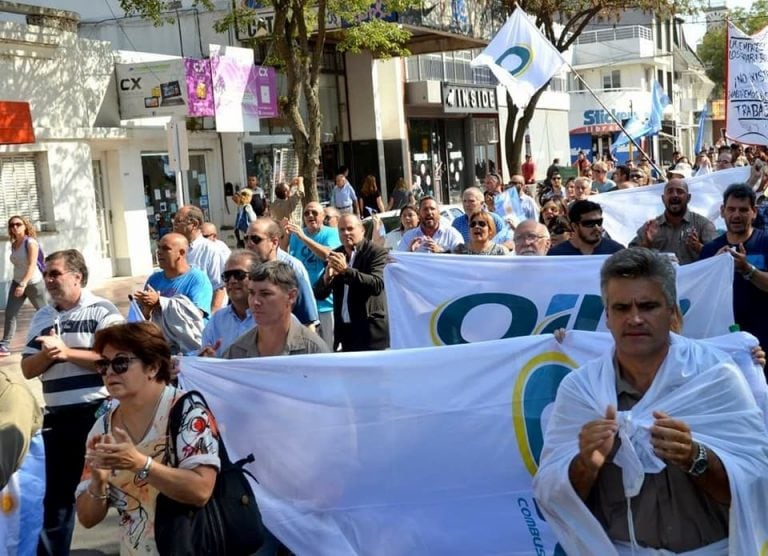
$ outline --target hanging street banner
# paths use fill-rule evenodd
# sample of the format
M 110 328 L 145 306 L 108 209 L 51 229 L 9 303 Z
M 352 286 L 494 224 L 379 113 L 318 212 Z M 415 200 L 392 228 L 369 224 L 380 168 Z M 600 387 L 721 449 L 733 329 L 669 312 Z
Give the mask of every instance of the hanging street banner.
M 760 145 L 768 145 L 768 26 L 753 36 L 745 34 L 729 21 L 728 25 L 726 87 L 726 134 L 729 139 L 747 144 Z
M 188 115 L 194 117 L 211 117 L 215 115 L 211 69 L 210 60 L 206 59 L 200 59 L 184 58 L 185 67 L 187 95 L 189 107 L 188 110 Z
M 259 131 L 259 97 L 255 79 L 253 50 L 229 46 L 209 45 L 214 92 L 214 97 L 216 121 L 216 131 L 221 132 L 236 132 Z
M 391 348 L 397 349 L 460 344 L 507 338 L 551 333 L 559 328 L 593 331 L 606 331 L 605 319 L 599 284 L 599 269 L 608 256 L 516 257 L 449 255 L 393 252 L 384 272 L 388 308 Z M 725 255 L 679 267 L 677 279 L 679 304 L 684 316 L 683 334 L 688 337 L 703 338 L 724 334 L 734 322 L 732 307 L 733 258 Z
M 658 216 L 665 211 L 661 198 L 665 184 L 655 184 L 647 186 L 622 190 L 590 196 L 589 200 L 600 204 L 603 212 L 604 228 L 611 238 L 626 246 L 636 235 L 638 229 L 650 219 Z M 749 176 L 751 167 L 739 167 L 716 171 L 709 174 L 686 179 L 691 197 L 688 209 L 710 219 L 718 230 L 724 230 L 725 226 L 720 215 L 720 208 L 723 203 L 722 194 L 728 186 L 735 183 L 745 183 Z
M 612 349 L 613 341 L 608 333 L 569 332 L 561 345 L 548 335 L 462 345 L 415 349 L 225 360 L 189 357 L 180 358 L 182 387 L 201 391 L 209 403 L 232 461 L 254 454 L 255 461 L 246 465 L 259 482 L 252 484 L 265 525 L 294 553 L 322 556 L 407 556 L 485 554 L 528 556 L 564 554 L 533 498 L 531 481 L 537 471 L 547 419 L 560 382 L 572 370 Z M 759 407 L 765 407 L 766 387 L 761 370 L 752 364 L 749 350 L 757 341 L 746 333 L 734 333 L 710 341 L 733 356 L 753 389 Z

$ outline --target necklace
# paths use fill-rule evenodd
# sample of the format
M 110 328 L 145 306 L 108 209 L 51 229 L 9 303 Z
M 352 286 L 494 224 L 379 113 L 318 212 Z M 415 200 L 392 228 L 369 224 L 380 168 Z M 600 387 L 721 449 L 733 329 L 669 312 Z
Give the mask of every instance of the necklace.
M 127 425 L 125 420 L 123 411 L 120 412 L 120 420 L 123 427 L 130 437 L 135 445 L 145 438 L 151 427 L 154 423 L 156 414 L 161 401 L 163 397 L 164 389 L 158 397 L 150 418 L 141 436 L 137 437 L 133 434 Z

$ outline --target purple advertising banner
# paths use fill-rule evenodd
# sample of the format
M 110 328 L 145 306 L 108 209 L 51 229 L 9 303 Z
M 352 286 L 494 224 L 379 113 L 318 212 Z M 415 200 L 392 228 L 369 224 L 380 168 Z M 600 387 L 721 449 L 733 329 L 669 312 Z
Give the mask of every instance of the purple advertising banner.
M 199 59 L 185 58 L 184 61 L 188 99 L 188 115 L 193 117 L 214 116 L 213 86 L 210 61 L 205 59 Z
M 254 96 L 258 101 L 258 114 L 260 118 L 273 118 L 278 116 L 277 93 L 277 82 L 275 69 L 271 67 L 264 67 L 256 65 L 249 81 L 249 88 Z

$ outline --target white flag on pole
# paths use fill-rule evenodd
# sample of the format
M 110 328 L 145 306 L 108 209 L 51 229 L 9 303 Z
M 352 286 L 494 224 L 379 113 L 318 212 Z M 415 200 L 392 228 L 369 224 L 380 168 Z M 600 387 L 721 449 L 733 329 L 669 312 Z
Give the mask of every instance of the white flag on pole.
M 506 89 L 517 106 L 526 106 L 535 92 L 547 83 L 551 78 L 565 63 L 564 58 L 548 39 L 536 28 L 522 9 L 518 7 L 482 53 L 471 62 L 472 67 L 487 66 Z

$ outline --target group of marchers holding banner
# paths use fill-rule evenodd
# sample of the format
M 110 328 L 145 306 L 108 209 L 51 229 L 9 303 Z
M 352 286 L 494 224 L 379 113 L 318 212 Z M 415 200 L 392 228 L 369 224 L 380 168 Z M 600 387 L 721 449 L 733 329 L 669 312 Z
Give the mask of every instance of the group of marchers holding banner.
M 756 190 L 763 186 L 763 160 L 757 157 L 750 168 L 725 169 L 689 179 L 684 174 L 659 184 L 593 195 L 570 203 L 568 250 L 548 253 L 583 257 L 536 257 L 549 252 L 548 229 L 535 219 L 518 219 L 507 243 L 521 257 L 501 258 L 441 254 L 463 244 L 479 254 L 496 217 L 524 206 L 516 175 L 506 191 L 497 175 L 487 178 L 485 195 L 467 195 L 465 221 L 451 225 L 441 220 L 436 200 L 424 196 L 415 210 L 421 221 L 403 234 L 397 250 L 426 253 L 392 253 L 364 237 L 361 222 L 355 215 L 342 215 L 338 225 L 338 248 L 328 250 L 314 240 L 322 230 L 321 207 L 309 206 L 304 213 L 306 227 L 286 229 L 313 252 L 326 254 L 313 288 L 318 300 L 333 295 L 337 352 L 362 351 L 356 356 L 305 347 L 316 342 L 290 313 L 297 300 L 297 278 L 289 265 L 281 264 L 273 225 L 259 219 L 245 238 L 251 252 L 273 249 L 278 260 L 235 252 L 225 266 L 223 278 L 233 307 L 250 314 L 256 326 L 239 337 L 219 338 L 200 355 L 224 354 L 228 359 L 309 354 L 304 373 L 336 371 L 317 395 L 349 394 L 364 362 L 386 361 L 389 354 L 370 350 L 388 347 L 389 323 L 411 321 L 415 327 L 407 336 L 433 338 L 432 343 L 393 341 L 393 349 L 475 341 L 463 315 L 454 323 L 444 309 L 456 303 L 430 303 L 420 290 L 460 289 L 467 281 L 479 296 L 489 284 L 475 271 L 488 265 L 539 269 L 538 277 L 521 284 L 511 269 L 502 297 L 482 301 L 480 317 L 489 327 L 502 321 L 500 339 L 549 332 L 553 327 L 610 331 L 614 349 L 565 376 L 550 407 L 534 484 L 537 504 L 567 554 L 760 554 L 768 545 L 768 488 L 768 438 L 764 411 L 765 378 L 755 381 L 723 351 L 679 334 L 686 318 L 701 320 L 698 336 L 723 334 L 735 323 L 765 346 L 768 341 L 768 237 L 757 226 Z M 48 256 L 43 276 L 52 304 L 40 310 L 56 317 L 51 327 L 31 339 L 23 363 L 27 376 L 63 371 L 69 365 L 90 371 L 111 397 L 91 399 L 91 423 L 81 481 L 65 493 L 61 484 L 52 490 L 63 504 L 76 502 L 77 517 L 87 526 L 98 525 L 112 506 L 121 514 L 123 551 L 132 554 L 160 554 L 155 538 L 156 500 L 159 495 L 199 508 L 209 504 L 219 477 L 221 436 L 236 445 L 243 434 L 234 419 L 213 419 L 220 406 L 180 395 L 176 385 L 203 384 L 184 377 L 187 364 L 221 369 L 232 361 L 183 357 L 178 377 L 163 330 L 149 322 L 121 324 L 111 304 L 86 292 L 87 272 L 84 260 L 67 251 Z M 567 286 L 571 266 L 590 261 L 596 288 L 578 295 L 600 294 L 604 308 L 590 329 L 581 310 L 576 317 L 562 317 L 552 296 L 549 326 L 523 325 L 513 309 L 511 319 L 493 316 L 491 306 L 530 296 L 549 282 Z M 29 448 L 41 425 L 22 387 L 0 384 L 0 468 L 6 500 L 24 501 L 24 485 L 13 481 L 15 469 L 37 455 Z M 703 265 L 712 257 L 726 264 L 733 283 L 705 282 L 695 298 L 679 300 L 676 264 Z M 259 375 L 261 359 L 252 359 L 212 386 L 200 388 L 209 400 L 234 395 L 239 388 L 269 389 L 274 376 Z M 276 527 L 259 553 L 305 552 L 300 524 L 291 529 L 269 503 L 262 510 L 267 530 Z M 393 287 L 399 268 L 421 263 L 433 269 L 405 287 Z M 700 316 L 723 292 L 732 293 L 731 318 Z M 350 553 L 432 553 L 417 543 L 396 549 L 367 545 Z M 11 530 L 14 502 L 4 503 L 0 531 Z M 262 484 L 253 489 L 260 504 L 270 486 L 269 475 L 258 475 Z M 317 533 L 316 554 L 340 553 Z M 170 417 L 176 401 L 183 404 L 183 421 L 172 426 Z M 414 381 L 427 352 L 413 349 Z M 58 410 L 58 426 L 74 426 L 73 415 Z M 41 553 L 67 553 L 47 540 L 40 545 Z M 18 551 L 20 534 L 8 534 L 1 541 Z M 752 358 L 763 367 L 766 355 L 753 345 Z M 381 383 L 377 396 L 384 401 L 393 385 Z M 15 525 L 28 532 L 41 524 L 33 520 Z M 68 532 L 51 531 L 41 537 L 68 539 Z M 236 408 L 258 416 L 260 406 Z M 261 420 L 286 417 L 281 413 L 267 412 Z M 470 368 L 483 362 L 479 358 L 462 362 Z M 302 436 L 307 430 L 289 429 L 285 434 Z M 310 487 L 296 498 L 314 497 Z M 279 461 L 277 465 L 290 468 L 296 461 Z M 292 357 L 290 367 L 302 367 L 301 361 Z M 456 551 L 474 549 L 470 540 Z

